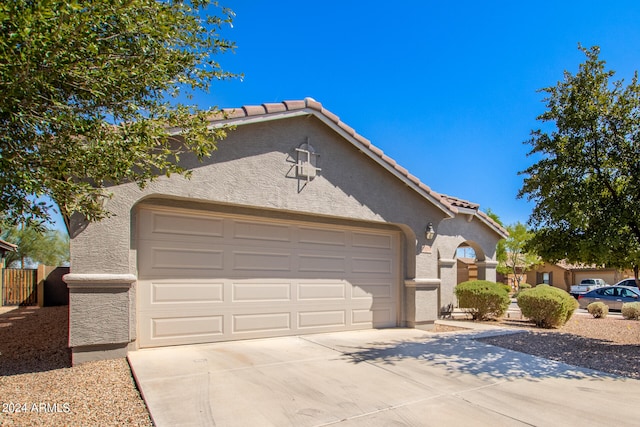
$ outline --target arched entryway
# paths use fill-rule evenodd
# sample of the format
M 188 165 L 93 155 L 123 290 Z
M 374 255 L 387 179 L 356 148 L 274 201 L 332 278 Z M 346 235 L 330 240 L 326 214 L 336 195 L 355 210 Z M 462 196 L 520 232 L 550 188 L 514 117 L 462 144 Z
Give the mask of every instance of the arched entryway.
M 466 240 L 458 244 L 451 257 L 446 257 L 440 251 L 438 254 L 438 273 L 441 284 L 440 311 L 443 316 L 450 312 L 457 304 L 454 291 L 455 286 L 460 283 L 469 280 L 486 280 L 495 281 L 496 277 L 495 272 L 497 262 L 487 258 L 486 254 L 482 247 L 476 242 L 471 240 Z

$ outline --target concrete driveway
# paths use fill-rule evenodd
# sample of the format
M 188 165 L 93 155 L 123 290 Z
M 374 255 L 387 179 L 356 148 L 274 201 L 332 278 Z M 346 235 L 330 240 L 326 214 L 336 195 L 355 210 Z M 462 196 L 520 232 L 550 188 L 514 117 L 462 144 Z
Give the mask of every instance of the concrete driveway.
M 140 389 L 157 426 L 403 426 L 472 425 L 476 426 L 615 425 L 637 425 L 637 403 L 640 399 L 640 381 L 617 377 L 483 344 L 472 338 L 504 331 L 479 331 L 432 334 L 412 329 L 385 329 L 254 340 L 143 350 L 130 353 L 129 360 Z

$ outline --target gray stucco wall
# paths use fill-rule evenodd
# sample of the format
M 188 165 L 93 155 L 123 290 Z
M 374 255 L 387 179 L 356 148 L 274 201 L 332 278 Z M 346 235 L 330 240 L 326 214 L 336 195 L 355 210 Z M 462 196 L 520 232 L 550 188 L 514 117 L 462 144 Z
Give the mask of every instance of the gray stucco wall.
M 415 231 L 418 239 L 422 238 L 423 230 L 428 221 L 439 222 L 445 215 L 398 179 L 391 176 L 372 160 L 345 141 L 315 117 L 299 117 L 240 126 L 219 144 L 219 149 L 208 162 L 202 163 L 186 155 L 183 164 L 193 170 L 191 180 L 175 175 L 170 178 L 161 177 L 141 191 L 135 184 L 112 187 L 114 197 L 105 204 L 114 216 L 96 224 L 91 224 L 72 240 L 72 263 L 74 272 L 96 272 L 135 273 L 135 260 L 128 259 L 132 232 L 130 214 L 132 205 L 147 197 L 161 195 L 165 197 L 224 203 L 378 222 L 404 224 Z M 323 170 L 310 183 L 296 178 L 295 148 L 308 140 L 320 155 L 318 166 Z
M 482 247 L 488 260 L 494 257 L 497 234 L 474 218 L 470 223 L 463 218 L 449 219 L 445 213 L 359 150 L 314 116 L 302 116 L 238 126 L 219 146 L 212 158 L 202 163 L 189 156 L 183 157 L 183 165 L 192 170 L 191 180 L 176 176 L 159 178 L 141 191 L 134 183 L 112 187 L 113 198 L 106 202 L 106 208 L 112 213 L 111 217 L 94 224 L 75 223 L 71 231 L 71 266 L 73 275 L 94 274 L 137 275 L 137 260 L 135 246 L 135 205 L 142 201 L 162 198 L 178 205 L 198 202 L 205 209 L 252 207 L 280 212 L 362 221 L 374 224 L 392 224 L 403 231 L 405 246 L 403 253 L 404 279 L 428 279 L 429 283 L 413 286 L 404 293 L 404 318 L 407 325 L 427 324 L 437 316 L 438 306 L 451 301 L 455 279 L 448 273 L 441 277 L 441 264 L 437 258 L 454 258 L 457 245 L 471 239 Z M 71 344 L 79 347 L 113 343 L 113 339 L 133 341 L 135 337 L 135 289 L 117 295 L 107 290 L 100 296 L 81 287 L 71 294 Z M 309 182 L 296 176 L 296 148 L 307 141 L 320 156 L 317 166 L 321 168 L 319 175 Z M 116 330 L 100 330 L 100 325 L 86 325 L 92 309 L 102 309 L 105 316 L 125 317 L 122 300 L 110 311 L 108 299 L 127 297 L 133 313 L 128 313 L 126 326 L 121 324 Z M 433 242 L 425 242 L 424 230 L 428 222 L 435 224 L 438 235 Z M 439 281 L 448 282 L 438 291 Z M 429 243 L 431 250 L 422 250 Z M 103 340 L 91 338 L 105 336 Z

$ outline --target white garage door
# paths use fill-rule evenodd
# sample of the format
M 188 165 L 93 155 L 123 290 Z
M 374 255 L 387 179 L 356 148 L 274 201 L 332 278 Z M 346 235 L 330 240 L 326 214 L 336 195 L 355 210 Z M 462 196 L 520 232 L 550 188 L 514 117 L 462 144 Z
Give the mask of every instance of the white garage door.
M 160 208 L 143 208 L 139 210 L 137 242 L 138 260 L 138 318 L 140 347 L 146 347 L 209 342 L 378 327 L 392 327 L 397 325 L 397 307 L 399 288 L 399 233 L 392 231 L 322 225 L 312 223 L 266 220 L 256 217 L 205 214 L 193 211 L 164 210 Z

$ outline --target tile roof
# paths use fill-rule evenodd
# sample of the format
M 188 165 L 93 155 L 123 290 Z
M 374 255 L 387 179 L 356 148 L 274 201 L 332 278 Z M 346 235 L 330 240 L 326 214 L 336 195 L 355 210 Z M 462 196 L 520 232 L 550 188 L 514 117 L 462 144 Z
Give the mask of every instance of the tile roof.
M 211 121 L 241 122 L 245 119 L 249 119 L 257 117 L 309 111 L 333 124 L 338 128 L 356 141 L 367 151 L 377 157 L 403 177 L 427 195 L 440 204 L 454 216 L 464 210 L 473 210 L 480 219 L 505 237 L 508 235 L 506 229 L 480 210 L 478 204 L 451 196 L 435 192 L 418 178 L 410 173 L 368 140 L 345 123 L 341 121 L 339 117 L 323 107 L 321 103 L 312 98 L 308 97 L 303 100 L 296 100 L 273 103 L 266 103 L 259 105 L 248 105 L 237 108 L 226 108 L 219 112 L 214 113 L 210 118 Z

